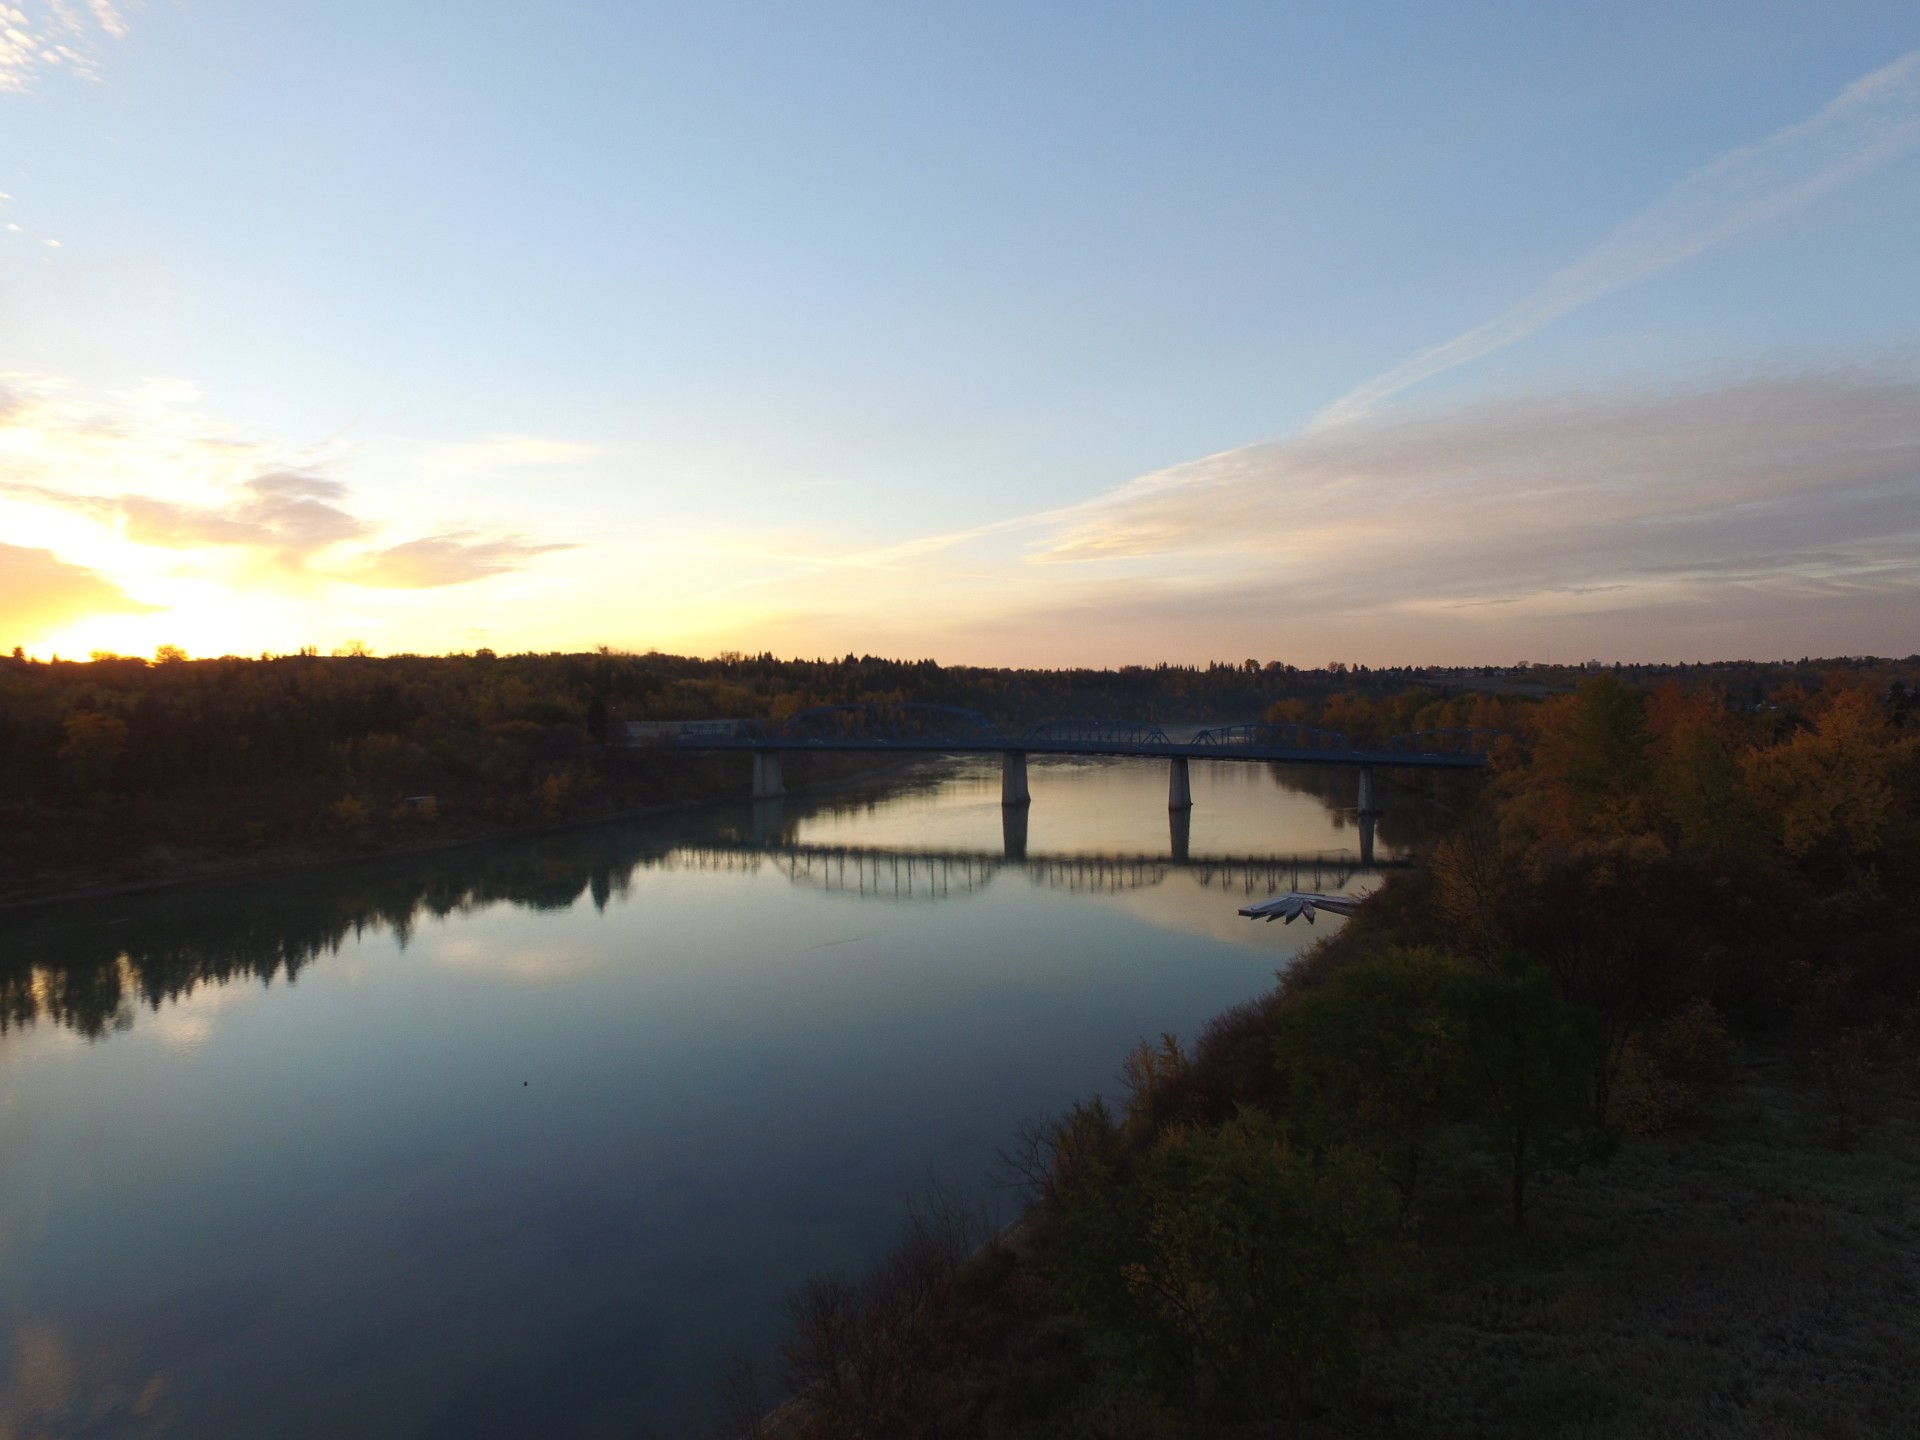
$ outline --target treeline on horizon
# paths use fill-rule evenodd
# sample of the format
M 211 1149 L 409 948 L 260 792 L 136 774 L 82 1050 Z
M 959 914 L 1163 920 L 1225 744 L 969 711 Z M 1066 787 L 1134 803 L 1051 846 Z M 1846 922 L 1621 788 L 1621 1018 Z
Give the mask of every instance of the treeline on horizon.
M 921 1208 L 900 1247 L 868 1274 L 819 1276 L 790 1299 L 784 1432 L 802 1440 L 863 1433 L 918 1437 L 1349 1435 L 1909 1434 L 1920 1421 L 1911 1268 L 1920 1258 L 1911 1142 L 1842 1160 L 1920 1097 L 1920 732 L 1907 683 L 1855 665 L 1732 703 L 1722 690 L 1591 675 L 1572 695 L 1496 702 L 1510 731 L 1477 795 L 1416 871 L 1390 878 L 1348 925 L 1187 1044 L 1166 1035 L 1125 1060 L 1123 1104 L 1096 1098 L 1030 1127 L 1008 1156 L 1032 1203 L 1018 1230 L 993 1242 L 951 1204 Z M 1746 1053 L 1766 1054 L 1775 1089 L 1756 1087 Z
M 977 710 L 1006 725 L 1069 717 L 1154 721 L 1283 720 L 1349 732 L 1356 741 L 1393 732 L 1501 719 L 1501 704 L 1448 705 L 1455 697 L 1525 698 L 1573 688 L 1582 667 L 1376 668 L 1336 663 L 1310 671 L 1275 661 L 1060 669 L 959 666 L 867 656 L 806 660 L 724 653 L 712 659 L 604 650 L 575 654 L 366 655 L 191 659 L 165 646 L 156 661 L 105 655 L 83 662 L 0 657 L 0 803 L 87 801 L 107 794 L 222 787 L 297 777 L 416 780 L 442 773 L 546 780 L 613 735 L 624 720 L 740 718 L 779 722 L 809 707 L 844 704 L 931 703 Z M 1760 706 L 1781 685 L 1817 688 L 1823 675 L 1840 668 L 1908 688 L 1920 683 L 1920 655 L 1901 661 L 1866 658 L 1613 668 L 1638 684 L 1666 681 L 1718 691 L 1730 705 Z

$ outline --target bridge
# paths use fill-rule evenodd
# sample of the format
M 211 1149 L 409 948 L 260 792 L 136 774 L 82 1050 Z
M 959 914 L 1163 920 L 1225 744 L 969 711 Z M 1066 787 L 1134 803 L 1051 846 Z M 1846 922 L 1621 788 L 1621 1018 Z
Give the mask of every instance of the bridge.
M 947 706 L 912 703 L 868 703 L 819 707 L 799 712 L 783 723 L 743 720 L 631 723 L 626 727 L 628 744 L 662 741 L 685 750 L 747 752 L 753 756 L 753 797 L 764 800 L 785 794 L 781 756 L 795 752 L 998 754 L 1003 757 L 1002 800 L 1004 806 L 1028 806 L 1027 758 L 1031 755 L 1113 756 L 1169 760 L 1169 810 L 1192 808 L 1189 762 L 1196 759 L 1346 766 L 1357 771 L 1357 809 L 1363 817 L 1377 814 L 1374 771 L 1388 768 L 1470 770 L 1484 765 L 1498 732 L 1479 729 L 1436 730 L 1390 736 L 1384 748 L 1355 745 L 1344 733 L 1304 726 L 1258 722 L 1202 728 L 1177 739 L 1155 725 L 1109 720 L 1055 720 L 1010 733 L 980 712 Z
M 1030 857 L 1011 852 L 903 849 L 815 844 L 708 844 L 677 847 L 656 863 L 668 868 L 749 873 L 771 865 L 796 884 L 877 899 L 935 901 L 978 893 L 1003 874 L 1019 874 L 1038 887 L 1087 893 L 1117 893 L 1156 887 L 1176 873 L 1187 874 L 1202 886 L 1241 897 L 1267 896 L 1278 890 L 1342 890 L 1355 878 L 1411 866 L 1409 861 L 1364 862 L 1342 855 L 1266 856 L 1067 855 Z

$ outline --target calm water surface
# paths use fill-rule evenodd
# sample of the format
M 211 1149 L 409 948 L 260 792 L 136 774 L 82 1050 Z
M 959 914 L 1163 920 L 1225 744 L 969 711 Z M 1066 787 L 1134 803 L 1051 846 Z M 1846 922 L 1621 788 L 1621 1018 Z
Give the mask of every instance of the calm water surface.
M 811 1271 L 864 1264 L 885 1244 L 930 1173 L 990 1197 L 994 1150 L 1023 1119 L 1113 1087 L 1122 1053 L 1163 1029 L 1189 1036 L 1218 1010 L 1260 991 L 1314 933 L 1237 919 L 1236 905 L 1296 884 L 1364 890 L 1347 775 L 1196 763 L 1190 830 L 1170 825 L 1162 764 L 1033 762 L 1026 832 L 1002 816 L 997 768 L 956 762 L 855 792 L 418 857 L 0 917 L 0 1325 L 0 1437 L 600 1437 L 693 1425 L 728 1354 L 769 1355 L 782 1296 Z M 1377 853 L 1391 857 L 1421 821 L 1417 803 L 1395 797 Z

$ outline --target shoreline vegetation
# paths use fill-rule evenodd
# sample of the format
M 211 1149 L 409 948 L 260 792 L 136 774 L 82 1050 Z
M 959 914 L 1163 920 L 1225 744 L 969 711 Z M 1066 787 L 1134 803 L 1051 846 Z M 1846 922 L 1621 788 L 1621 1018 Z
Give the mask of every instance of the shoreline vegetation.
M 138 858 L 130 869 L 140 878 L 98 879 L 61 877 L 56 888 L 16 895 L 0 888 L 0 913 L 58 906 L 71 902 L 141 894 L 194 884 L 390 860 L 403 860 L 513 840 L 535 839 L 653 819 L 740 799 L 728 789 L 715 784 L 679 798 L 622 808 L 609 804 L 599 808 L 580 807 L 564 818 L 473 823 L 464 829 L 446 828 L 378 838 L 372 843 L 346 841 L 336 844 L 293 845 L 243 852 L 163 847 Z M 825 755 L 802 758 L 816 762 L 810 767 L 796 767 L 799 775 L 786 791 L 793 798 L 840 793 L 850 785 L 867 785 L 926 762 L 924 757 L 882 760 Z
M 850 1437 L 1492 1436 L 1900 1436 L 1920 1431 L 1920 743 L 1903 683 L 1835 666 L 1813 687 L 1788 681 L 1743 704 L 1710 687 L 1638 686 L 1609 671 L 1515 713 L 1492 776 L 1417 872 L 1391 877 L 1349 923 L 1281 974 L 1275 989 L 1216 1018 L 1189 1046 L 1167 1035 L 1126 1057 L 1118 1105 L 1097 1098 L 1029 1126 L 1002 1155 L 1025 1212 L 1001 1234 L 940 1190 L 910 1212 L 900 1244 L 866 1274 L 817 1276 L 790 1297 L 779 1374 L 729 1373 L 715 1436 Z

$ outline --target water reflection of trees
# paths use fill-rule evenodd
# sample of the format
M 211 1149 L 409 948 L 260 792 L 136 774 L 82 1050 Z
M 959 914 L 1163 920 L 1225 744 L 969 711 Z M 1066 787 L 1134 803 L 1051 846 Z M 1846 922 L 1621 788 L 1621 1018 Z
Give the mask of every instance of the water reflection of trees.
M 0 948 L 0 1034 L 43 1020 L 96 1039 L 130 1026 L 141 1007 L 154 1010 L 201 987 L 245 980 L 293 982 L 308 965 L 369 933 L 389 933 L 404 948 L 421 923 L 504 904 L 545 912 L 565 911 L 586 897 L 599 908 L 627 889 L 636 870 L 661 866 L 708 868 L 724 855 L 729 868 L 760 868 L 767 850 L 783 847 L 807 817 L 864 806 L 942 780 L 943 775 L 907 775 L 865 796 L 791 800 L 773 810 L 743 806 L 703 811 L 676 822 L 604 828 L 130 895 L 18 911 Z M 1323 798 L 1333 810 L 1352 805 L 1352 772 L 1281 771 L 1285 788 Z M 1397 847 L 1418 843 L 1420 827 L 1404 804 L 1382 818 L 1382 840 Z
M 117 897 L 38 910 L 27 915 L 0 949 L 0 1032 L 44 1019 L 94 1037 L 129 1026 L 139 1006 L 155 1009 L 202 986 L 249 979 L 294 981 L 307 964 L 370 932 L 391 933 L 403 948 L 422 922 L 505 903 L 539 911 L 565 911 L 589 893 L 599 906 L 627 884 L 635 867 L 667 852 L 674 844 L 651 831 L 608 829 L 520 842 L 198 886 L 159 895 Z
M 1464 803 L 1463 789 L 1475 783 L 1475 777 L 1439 772 L 1381 770 L 1376 771 L 1377 804 L 1381 807 L 1376 819 L 1376 843 L 1404 853 L 1419 850 L 1443 832 L 1449 808 Z M 1339 831 L 1357 823 L 1357 772 L 1351 767 L 1275 764 L 1267 767 L 1279 788 L 1318 799 L 1328 809 L 1332 826 Z

